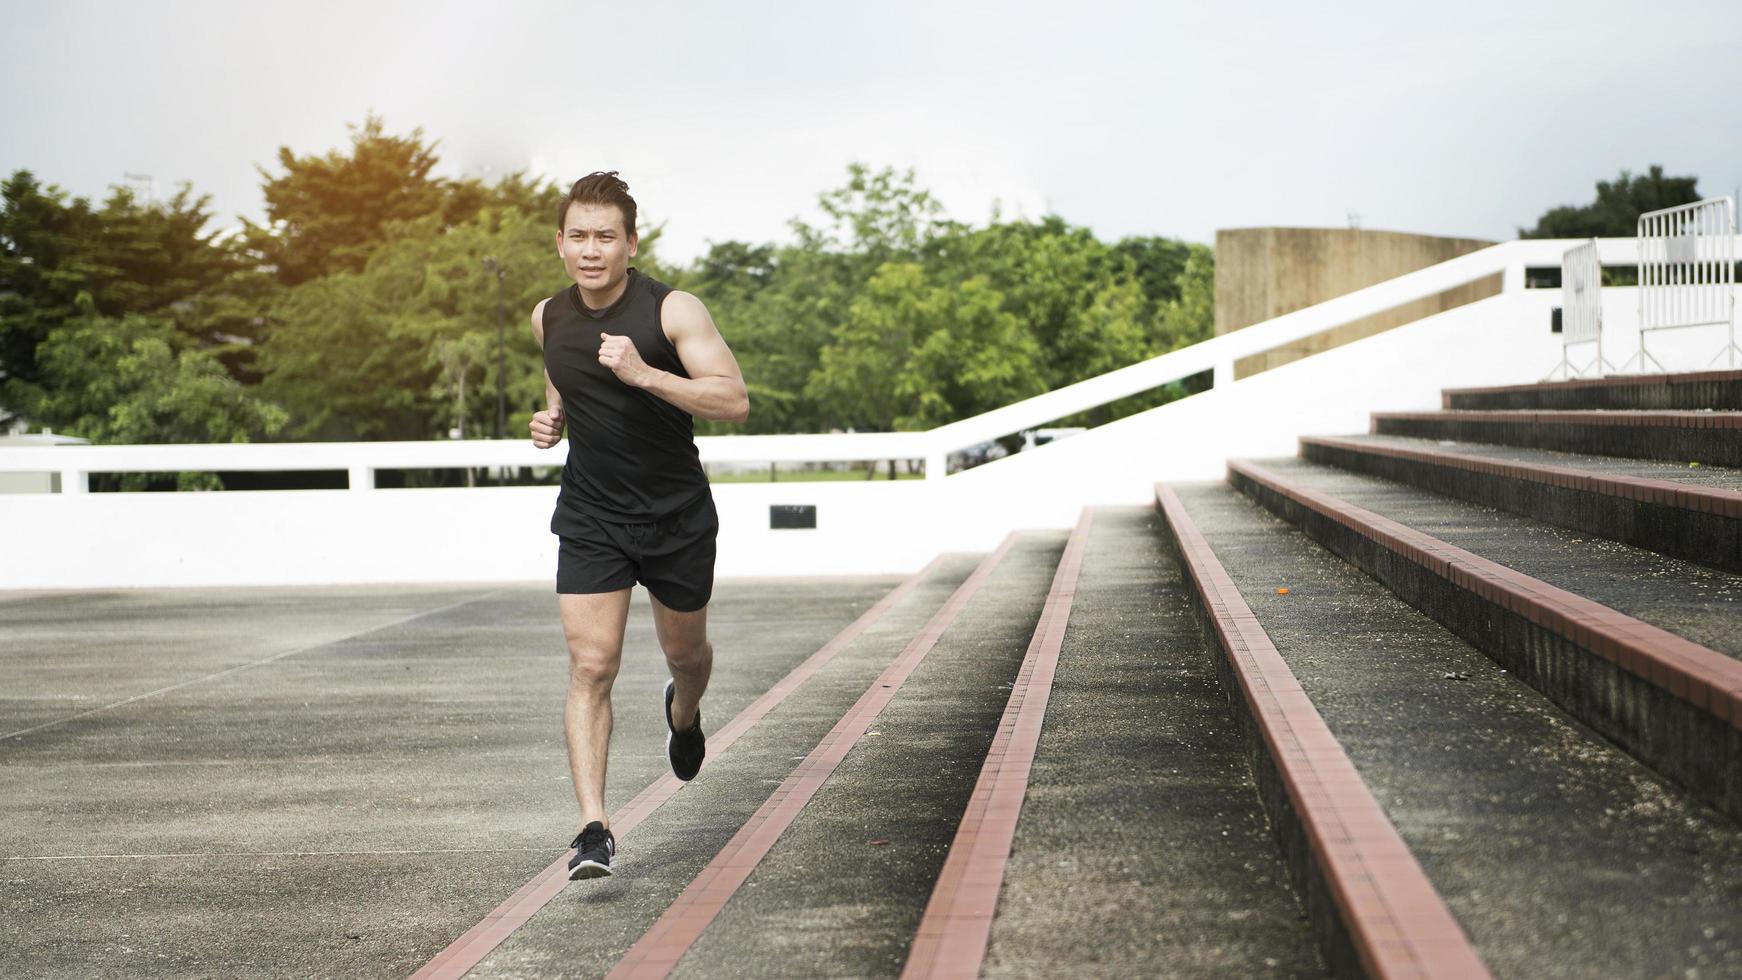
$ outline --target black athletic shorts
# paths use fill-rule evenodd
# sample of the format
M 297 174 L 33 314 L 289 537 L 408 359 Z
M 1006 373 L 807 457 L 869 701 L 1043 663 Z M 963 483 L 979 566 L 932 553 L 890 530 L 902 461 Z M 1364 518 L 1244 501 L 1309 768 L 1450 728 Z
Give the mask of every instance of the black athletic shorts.
M 620 524 L 579 515 L 560 534 L 556 592 L 563 594 L 588 594 L 618 591 L 640 581 L 661 604 L 680 612 L 696 611 L 709 603 L 713 584 L 718 518 L 711 494 L 705 494 L 687 508 L 656 523 Z

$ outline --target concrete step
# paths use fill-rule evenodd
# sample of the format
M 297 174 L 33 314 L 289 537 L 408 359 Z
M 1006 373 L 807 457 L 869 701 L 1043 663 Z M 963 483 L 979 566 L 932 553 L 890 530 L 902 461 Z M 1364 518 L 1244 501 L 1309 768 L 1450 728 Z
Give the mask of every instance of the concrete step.
M 1372 413 L 1372 433 L 1464 442 L 1499 444 L 1590 454 L 1668 460 L 1678 463 L 1742 467 L 1742 411 L 1490 411 L 1394 412 Z
M 1301 456 L 1307 460 L 1409 484 L 1465 500 L 1733 572 L 1742 572 L 1742 471 L 1721 467 L 1692 468 L 1659 462 L 1488 445 L 1369 435 L 1344 437 L 1301 437 Z
M 1525 682 L 1536 686 L 1577 717 L 1733 817 L 1742 816 L 1742 660 L 1742 577 L 1608 542 L 1580 540 L 1562 529 L 1370 477 L 1293 459 L 1230 464 L 1230 482 L 1484 651 Z
M 613 878 L 571 883 L 558 876 L 555 896 L 478 962 L 468 977 L 604 976 L 611 971 L 814 746 L 950 599 L 986 556 L 951 555 L 938 560 L 895 605 L 848 642 L 727 749 L 720 746 L 721 726 L 733 715 L 712 687 L 735 682 L 756 659 L 756 651 L 745 639 L 729 645 L 716 638 L 716 676 L 703 706 L 710 728 L 710 753 L 701 773 L 674 798 L 622 832 L 629 801 L 635 790 L 669 778 L 660 728 L 625 732 L 630 718 L 659 719 L 657 710 L 635 711 L 619 695 L 610 802 L 620 848 Z M 748 636 L 777 630 L 785 614 L 777 601 L 739 610 L 737 619 Z M 618 792 L 618 769 L 625 760 L 639 781 Z M 764 692 L 781 680 L 780 675 L 754 677 Z M 648 767 L 638 765 L 641 751 L 651 756 Z M 486 905 L 473 918 L 495 916 Z
M 706 928 L 689 944 L 671 974 L 678 977 L 752 976 L 766 977 L 893 976 L 899 972 L 1002 713 L 1014 677 L 1038 620 L 1066 536 L 1043 532 L 1017 536 L 1002 561 L 954 619 L 935 635 L 935 644 L 883 707 L 875 709 L 867 726 L 832 731 L 833 747 L 846 753 L 831 772 L 821 769 L 817 750 L 793 772 L 815 792 L 786 825 L 776 826 L 767 805 L 720 851 L 714 875 L 704 870 L 687 896 L 674 903 L 661 924 L 678 931 L 707 901 L 723 899 Z M 619 969 L 655 963 L 662 953 L 651 944 L 631 951 Z M 727 866 L 748 873 L 729 896 L 715 893 Z M 749 842 L 760 835 L 775 838 L 758 853 L 747 857 Z M 769 804 L 800 790 L 789 778 Z M 643 938 L 659 944 L 656 931 Z
M 1248 644 L 1254 629 L 1268 638 L 1358 774 L 1494 976 L 1550 977 L 1722 975 L 1735 970 L 1741 945 L 1742 831 L 1589 731 L 1483 653 L 1401 601 L 1379 583 L 1226 485 L 1179 486 L 1177 496 L 1250 612 L 1233 620 Z M 1306 760 L 1327 758 L 1330 748 L 1299 749 Z
M 1095 508 L 1075 580 L 1054 587 L 1073 591 L 1027 780 L 981 974 L 988 977 L 1163 976 L 1312 976 L 1324 970 L 1260 803 L 1240 734 L 1200 633 L 1179 568 L 1160 536 L 1161 522 L 1153 508 Z
M 1571 410 L 1588 409 L 1611 410 L 1694 410 L 1705 409 L 1742 410 L 1742 369 L 1672 374 L 1618 376 L 1510 386 L 1445 390 L 1442 394 L 1443 408 L 1462 410 Z

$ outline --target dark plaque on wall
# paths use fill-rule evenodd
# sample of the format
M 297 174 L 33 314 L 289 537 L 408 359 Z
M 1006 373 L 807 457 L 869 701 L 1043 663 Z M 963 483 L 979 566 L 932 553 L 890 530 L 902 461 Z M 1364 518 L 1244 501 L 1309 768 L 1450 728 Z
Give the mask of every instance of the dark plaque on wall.
M 780 505 L 770 505 L 770 529 L 816 529 L 816 505 Z

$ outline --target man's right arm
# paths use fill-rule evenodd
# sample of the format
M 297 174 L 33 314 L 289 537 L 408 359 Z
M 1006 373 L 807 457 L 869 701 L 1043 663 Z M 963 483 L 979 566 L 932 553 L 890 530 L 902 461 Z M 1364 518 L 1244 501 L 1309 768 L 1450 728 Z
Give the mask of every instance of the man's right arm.
M 563 413 L 561 397 L 551 380 L 547 369 L 544 373 L 547 406 L 547 410 L 533 414 L 529 427 L 534 445 L 539 448 L 551 448 L 561 440 L 565 421 Z M 542 351 L 543 343 L 542 314 L 547 300 L 541 300 L 532 312 L 530 319 L 535 337 Z

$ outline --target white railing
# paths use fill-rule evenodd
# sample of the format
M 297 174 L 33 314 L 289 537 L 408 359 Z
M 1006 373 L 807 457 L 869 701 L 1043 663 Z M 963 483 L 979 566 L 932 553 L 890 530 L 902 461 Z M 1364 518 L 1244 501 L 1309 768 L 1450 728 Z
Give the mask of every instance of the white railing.
M 1642 214 L 1637 223 L 1639 282 L 1639 349 L 1621 370 L 1637 362 L 1641 371 L 1651 366 L 1664 371 L 1663 365 L 1646 349 L 1646 338 L 1655 330 L 1717 325 L 1726 326 L 1727 344 L 1712 361 L 1724 356 L 1731 365 L 1742 351 L 1736 344 L 1734 333 L 1736 234 L 1733 199 L 1723 197 Z
M 1550 381 L 1558 371 L 1565 378 L 1579 377 L 1587 368 L 1600 376 L 1608 366 L 1602 355 L 1602 318 L 1601 285 L 1602 269 L 1596 238 L 1566 251 L 1561 261 L 1562 281 L 1562 361 L 1549 376 Z M 1574 344 L 1596 343 L 1595 356 L 1586 369 L 1576 369 L 1571 363 L 1569 350 Z
M 1068 527 L 1084 503 L 1138 503 L 1151 498 L 1154 481 L 1215 479 L 1229 457 L 1292 453 L 1298 435 L 1358 431 L 1373 409 L 1431 407 L 1441 387 L 1527 382 L 1560 344 L 1547 325 L 1553 292 L 1524 289 L 1526 266 L 1553 267 L 1576 241 L 1528 241 L 1496 246 L 1004 408 L 926 432 L 701 438 L 697 446 L 708 464 L 924 459 L 927 479 L 716 484 L 721 576 L 909 573 L 941 551 L 989 549 L 1013 528 Z M 556 559 L 548 524 L 557 493 L 554 485 L 376 490 L 379 469 L 561 466 L 565 449 L 538 450 L 523 439 L 402 443 L 0 447 L 0 472 L 60 473 L 65 491 L 0 495 L 0 589 L 446 581 L 524 581 L 548 577 Z M 1214 376 L 1215 389 L 945 478 L 944 463 L 950 454 L 1203 372 Z M 1233 382 L 1235 361 L 1496 275 L 1504 293 Z M 342 471 L 351 489 L 207 493 L 88 493 L 88 473 L 189 471 Z M 1626 290 L 1606 290 L 1606 324 L 1631 330 L 1635 306 Z M 807 507 L 816 525 L 804 531 L 773 527 L 772 509 Z M 1637 257 L 1633 239 L 1598 241 L 1603 264 L 1631 264 Z
M 922 432 L 704 437 L 696 439 L 704 463 L 839 462 L 902 459 L 922 459 L 927 481 L 945 478 L 947 456 L 1208 371 L 1217 389 L 1233 384 L 1235 362 L 1391 309 L 1499 275 L 1505 292 L 1522 291 L 1526 267 L 1559 265 L 1570 242 L 1563 240 L 1528 240 L 1496 245 L 1294 312 L 967 419 Z M 411 442 L 20 447 L 0 449 L 0 472 L 59 472 L 63 494 L 85 493 L 92 472 L 136 473 L 195 471 L 346 471 L 351 491 L 373 491 L 376 469 L 561 466 L 563 449 L 537 450 L 526 439 Z M 1602 259 L 1613 265 L 1633 261 L 1631 242 L 1613 239 L 1601 241 Z

